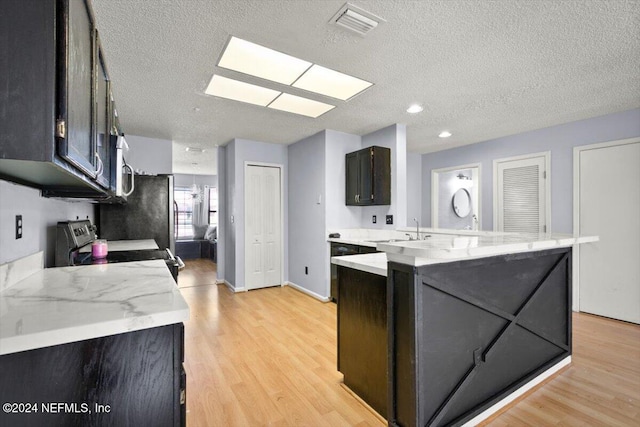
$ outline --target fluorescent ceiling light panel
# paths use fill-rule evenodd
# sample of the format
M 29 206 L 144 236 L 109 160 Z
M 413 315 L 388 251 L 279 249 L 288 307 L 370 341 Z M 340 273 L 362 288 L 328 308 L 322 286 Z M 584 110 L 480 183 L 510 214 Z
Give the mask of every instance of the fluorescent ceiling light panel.
M 232 37 L 227 46 L 218 64 L 218 66 L 247 74 L 280 83 L 290 85 L 313 64 L 303 60 L 236 37 Z
M 310 69 L 305 72 L 292 86 L 342 100 L 347 100 L 372 85 L 372 83 L 317 65 L 313 65 Z
M 335 106 L 328 104 L 305 98 L 285 93 L 284 93 L 268 106 L 270 108 L 307 116 L 309 117 L 316 118 L 335 107 Z
M 266 106 L 274 100 L 281 92 L 251 84 L 231 79 L 218 75 L 214 75 L 205 92 L 206 94 L 248 103 L 261 106 Z

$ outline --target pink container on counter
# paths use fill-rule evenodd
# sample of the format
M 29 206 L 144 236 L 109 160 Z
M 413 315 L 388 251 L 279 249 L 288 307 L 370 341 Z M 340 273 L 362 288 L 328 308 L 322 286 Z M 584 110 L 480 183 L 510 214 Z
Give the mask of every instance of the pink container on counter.
M 107 241 L 105 240 L 95 240 L 92 244 L 91 250 L 92 256 L 92 258 L 97 259 L 101 259 L 106 257 L 108 253 L 108 248 Z

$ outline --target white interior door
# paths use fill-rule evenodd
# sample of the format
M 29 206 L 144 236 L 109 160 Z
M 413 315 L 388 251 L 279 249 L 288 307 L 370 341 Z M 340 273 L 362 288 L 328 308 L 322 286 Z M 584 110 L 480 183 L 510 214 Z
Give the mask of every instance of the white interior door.
M 497 160 L 494 165 L 495 180 L 494 189 L 495 231 L 512 232 L 542 233 L 547 231 L 549 220 L 547 210 L 548 206 L 547 159 L 547 155 L 535 155 L 531 157 Z
M 273 286 L 281 284 L 281 249 L 282 245 L 281 230 L 281 179 L 280 168 L 276 167 L 247 165 L 245 175 L 245 261 L 246 265 L 245 278 L 247 290 Z
M 595 314 L 636 323 L 640 323 L 640 142 L 590 149 L 579 151 L 579 235 L 599 235 L 599 243 L 579 245 L 580 310 Z

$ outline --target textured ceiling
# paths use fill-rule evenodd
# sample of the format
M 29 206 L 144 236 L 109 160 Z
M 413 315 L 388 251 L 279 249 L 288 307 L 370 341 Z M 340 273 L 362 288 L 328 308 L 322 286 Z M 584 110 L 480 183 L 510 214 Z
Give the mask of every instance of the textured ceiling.
M 364 38 L 327 23 L 345 1 L 141 0 L 93 0 L 93 5 L 123 127 L 126 133 L 174 140 L 177 161 L 189 166 L 194 158 L 183 159 L 181 147 L 223 145 L 237 137 L 287 145 L 326 128 L 362 135 L 394 123 L 407 123 L 408 150 L 423 153 L 436 151 L 640 106 L 640 3 L 636 1 L 519 1 L 427 1 L 353 0 L 353 4 L 387 20 Z M 376 85 L 346 103 L 215 67 L 229 36 L 233 35 L 372 82 Z M 334 110 L 314 119 L 209 96 L 203 93 L 213 73 L 223 75 L 337 105 Z M 426 107 L 421 114 L 409 115 L 405 109 L 415 101 Z M 436 136 L 445 128 L 454 134 L 446 140 Z

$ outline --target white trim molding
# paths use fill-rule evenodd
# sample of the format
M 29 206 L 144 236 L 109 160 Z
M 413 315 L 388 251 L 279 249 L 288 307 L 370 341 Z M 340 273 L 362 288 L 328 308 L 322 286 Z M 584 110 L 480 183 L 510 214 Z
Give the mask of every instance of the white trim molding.
M 235 286 L 226 280 L 224 280 L 223 283 L 228 287 L 231 292 L 235 293 L 242 292 L 246 292 L 246 289 L 243 287 L 236 288 Z
M 498 231 L 498 178 L 498 163 L 529 159 L 539 157 L 544 157 L 546 177 L 544 181 L 545 189 L 545 222 L 547 233 L 551 233 L 552 229 L 551 204 L 551 151 L 547 151 L 543 152 L 533 153 L 510 157 L 502 158 L 493 160 L 493 182 L 492 186 L 493 190 L 493 231 Z
M 331 298 L 325 297 L 324 297 L 314 292 L 302 287 L 301 286 L 289 281 L 285 281 L 282 286 L 290 286 L 295 289 L 312 297 L 322 302 L 329 302 Z
M 591 144 L 573 147 L 573 235 L 579 235 L 580 231 L 580 157 L 582 151 L 626 145 L 640 142 L 640 137 L 638 137 Z M 574 245 L 572 252 L 572 307 L 573 311 L 580 312 L 580 245 Z
M 289 244 L 285 240 L 285 196 L 285 169 L 284 164 L 255 161 L 245 161 L 244 166 L 243 175 L 245 180 L 244 185 L 244 198 L 243 227 L 245 236 L 244 259 L 243 269 L 245 276 L 245 281 L 247 274 L 247 266 L 246 257 L 247 253 L 246 238 L 246 225 L 247 217 L 246 213 L 247 205 L 246 201 L 247 197 L 246 186 L 246 179 L 247 167 L 252 166 L 267 167 L 278 168 L 280 172 L 280 240 L 281 244 L 280 245 L 280 283 L 284 285 L 285 269 L 285 244 Z M 243 286 L 242 291 L 246 290 Z

